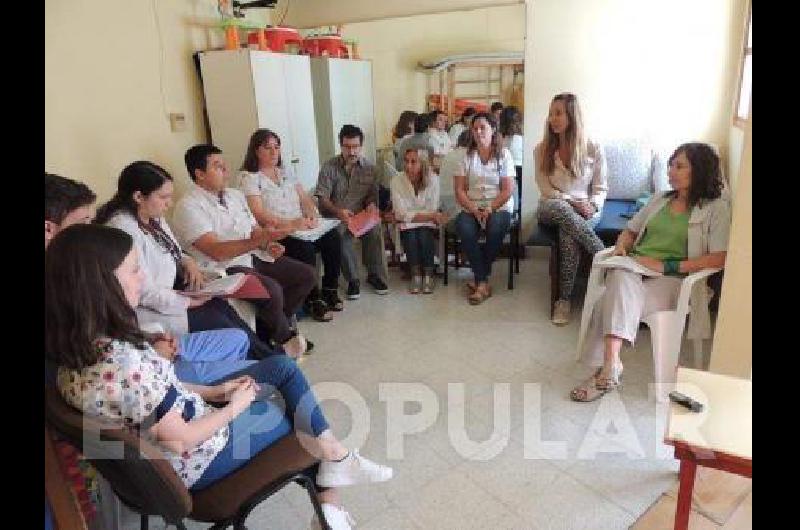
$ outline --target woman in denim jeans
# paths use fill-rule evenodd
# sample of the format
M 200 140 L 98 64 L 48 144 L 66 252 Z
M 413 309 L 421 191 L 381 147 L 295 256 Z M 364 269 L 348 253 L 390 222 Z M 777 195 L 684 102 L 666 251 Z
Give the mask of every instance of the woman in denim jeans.
M 514 186 L 515 166 L 511 153 L 505 148 L 494 117 L 488 113 L 477 113 L 471 123 L 471 138 L 465 155 L 454 177 L 455 197 L 462 210 L 456 218 L 456 229 L 474 275 L 474 282 L 468 282 L 470 293 L 468 299 L 471 305 L 480 304 L 492 294 L 488 281 L 491 272 L 491 268 L 510 225 L 514 205 L 512 195 Z M 481 247 L 477 241 L 482 230 L 486 235 L 486 243 Z
M 151 337 L 139 329 L 134 308 L 138 305 L 144 278 L 132 237 L 120 229 L 95 225 L 74 225 L 56 234 L 45 257 L 45 350 L 47 358 L 59 366 L 57 385 L 65 401 L 83 413 L 136 428 L 143 437 L 158 445 L 186 487 L 194 492 L 205 488 L 246 465 L 250 459 L 293 430 L 308 451 L 321 458 L 321 463 L 307 471 L 315 476 L 324 515 L 330 528 L 349 530 L 351 518 L 339 505 L 335 492 L 327 488 L 389 480 L 393 470 L 361 457 L 357 451 L 348 451 L 332 433 L 306 378 L 293 361 L 285 356 L 271 356 L 213 385 L 184 384 L 177 379 L 171 362 L 152 347 Z M 284 400 L 285 411 L 266 399 L 276 389 Z M 208 402 L 226 403 L 219 408 L 209 407 Z

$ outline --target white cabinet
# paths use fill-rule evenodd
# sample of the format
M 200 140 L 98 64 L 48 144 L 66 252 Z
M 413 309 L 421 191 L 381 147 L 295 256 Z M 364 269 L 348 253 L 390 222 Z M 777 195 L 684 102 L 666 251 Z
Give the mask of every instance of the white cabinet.
M 365 134 L 362 153 L 371 163 L 376 163 L 376 146 L 372 83 L 372 66 L 370 61 L 331 58 L 323 57 L 310 59 L 314 94 L 314 106 L 316 113 L 316 123 L 320 161 L 323 162 L 340 152 L 338 134 L 343 125 L 350 124 L 359 126 Z
M 306 190 L 315 186 L 320 167 L 309 57 L 243 49 L 203 52 L 199 54 L 208 117 L 213 143 L 222 149 L 232 174 L 236 175 L 243 161 L 250 135 L 258 128 L 269 128 L 281 137 L 282 158 L 284 165 L 293 167 L 295 173 Z

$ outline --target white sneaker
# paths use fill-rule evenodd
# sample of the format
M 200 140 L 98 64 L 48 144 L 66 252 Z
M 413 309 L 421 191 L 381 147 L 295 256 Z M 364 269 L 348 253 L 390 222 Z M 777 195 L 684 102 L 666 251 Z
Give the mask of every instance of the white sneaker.
M 342 508 L 328 503 L 322 503 L 321 508 L 326 521 L 331 530 L 350 530 L 355 527 L 355 521 L 349 513 Z M 322 527 L 316 513 L 313 517 L 310 528 L 312 530 L 321 530 Z
M 322 487 L 340 487 L 364 483 L 381 482 L 391 479 L 393 475 L 393 468 L 375 463 L 361 456 L 357 450 L 353 450 L 342 462 L 325 461 L 320 464 L 316 479 L 317 484 Z
M 566 325 L 569 321 L 570 313 L 571 309 L 571 305 L 569 300 L 557 300 L 555 303 L 553 312 L 552 323 L 556 325 Z

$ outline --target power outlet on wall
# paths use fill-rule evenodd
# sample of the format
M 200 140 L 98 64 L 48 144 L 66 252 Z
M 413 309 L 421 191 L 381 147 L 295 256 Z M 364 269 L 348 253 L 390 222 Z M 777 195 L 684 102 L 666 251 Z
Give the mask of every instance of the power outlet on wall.
M 169 116 L 170 124 L 172 132 L 182 132 L 186 130 L 186 119 L 184 113 L 170 113 Z

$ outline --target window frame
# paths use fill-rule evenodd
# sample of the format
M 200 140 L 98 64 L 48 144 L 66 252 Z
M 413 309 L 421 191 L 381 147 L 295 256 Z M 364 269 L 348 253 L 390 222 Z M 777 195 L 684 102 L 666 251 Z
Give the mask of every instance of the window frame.
M 752 13 L 752 4 L 748 1 L 748 9 L 741 50 L 737 81 L 737 86 L 736 95 L 733 104 L 733 124 L 741 129 L 745 128 L 747 117 L 740 117 L 738 113 L 744 74 L 744 68 L 747 56 L 750 56 L 752 65 L 752 42 L 748 47 L 748 37 L 751 31 Z M 752 95 L 752 87 L 751 89 L 751 97 Z

